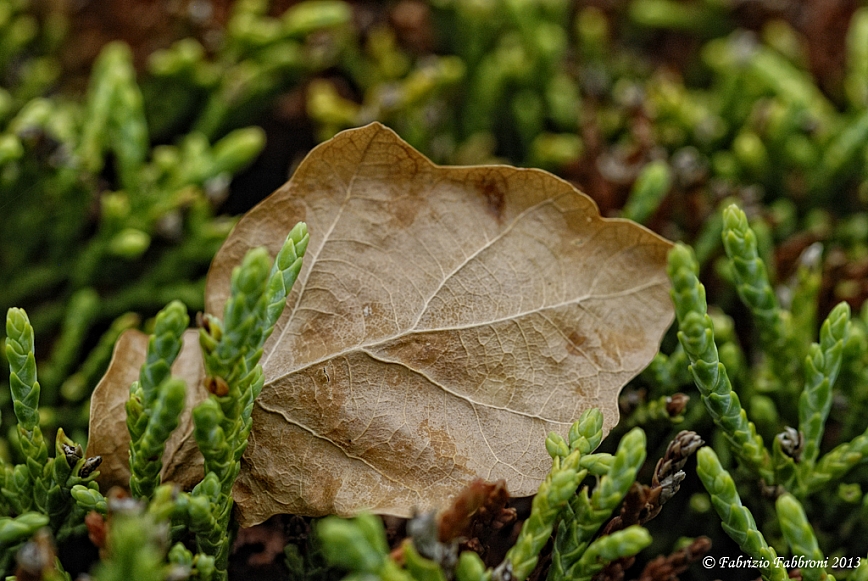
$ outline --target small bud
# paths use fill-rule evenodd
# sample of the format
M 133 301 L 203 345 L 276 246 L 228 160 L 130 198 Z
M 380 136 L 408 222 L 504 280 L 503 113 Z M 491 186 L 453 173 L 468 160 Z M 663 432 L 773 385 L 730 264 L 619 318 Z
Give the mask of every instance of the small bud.
M 82 466 L 79 472 L 79 477 L 84 479 L 91 475 L 100 465 L 102 461 L 101 456 L 95 456 L 87 459 Z
M 566 457 L 570 452 L 569 447 L 563 437 L 554 432 L 550 432 L 547 437 L 545 443 L 547 451 L 552 458 L 559 457 Z
M 207 376 L 204 383 L 208 392 L 219 397 L 223 397 L 229 394 L 229 384 L 221 377 Z
M 800 462 L 805 443 L 803 434 L 794 428 L 787 426 L 784 431 L 776 436 L 780 443 L 782 451 L 796 462 Z
M 65 457 L 70 468 L 73 468 L 82 457 L 82 450 L 80 445 L 73 446 L 66 444 L 62 444 L 62 447 Z
M 669 416 L 674 418 L 682 414 L 685 410 L 686 406 L 690 399 L 690 397 L 685 394 L 679 392 L 667 398 L 666 403 L 666 411 Z

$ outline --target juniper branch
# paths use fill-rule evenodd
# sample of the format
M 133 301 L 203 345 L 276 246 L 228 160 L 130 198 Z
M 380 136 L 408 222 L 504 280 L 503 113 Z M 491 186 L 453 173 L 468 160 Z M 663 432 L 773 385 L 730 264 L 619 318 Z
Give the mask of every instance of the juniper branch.
M 722 520 L 722 526 L 725 531 L 739 546 L 743 551 L 758 561 L 768 562 L 768 567 L 760 568 L 764 581 L 785 581 L 789 578 L 786 569 L 776 562 L 777 555 L 774 549 L 770 547 L 757 527 L 751 512 L 743 506 L 731 476 L 722 467 L 714 451 L 707 446 L 697 452 L 698 463 L 697 472 L 704 486 L 711 497 L 712 504 Z
M 811 471 L 818 456 L 825 425 L 832 403 L 832 388 L 841 366 L 843 346 L 849 333 L 850 323 L 850 309 L 846 303 L 841 303 L 832 310 L 821 328 L 820 343 L 812 345 L 809 354 L 805 359 L 805 372 L 806 384 L 799 401 L 799 428 L 804 437 L 804 450 L 802 454 L 802 471 Z
M 736 455 L 749 468 L 768 483 L 774 482 L 770 455 L 752 423 L 748 421 L 737 394 L 733 390 L 725 368 L 720 362 L 714 339 L 713 325 L 708 315 L 704 287 L 697 278 L 698 266 L 689 247 L 678 244 L 670 251 L 668 271 L 673 286 L 672 293 L 680 330 L 678 334 L 679 340 L 691 361 L 690 368 L 694 381 L 702 396 L 702 400 L 716 425 L 721 429 Z
M 776 511 L 783 535 L 795 555 L 802 556 L 810 560 L 823 561 L 824 556 L 819 547 L 813 530 L 807 519 L 803 508 L 796 498 L 790 494 L 783 494 L 776 500 Z M 812 567 L 801 567 L 801 573 L 804 581 L 826 581 L 830 578 L 823 569 Z
M 744 212 L 733 204 L 724 209 L 724 218 L 723 243 L 735 275 L 737 291 L 742 301 L 750 310 L 757 324 L 764 353 L 769 360 L 771 369 L 783 389 L 790 390 L 797 375 L 797 371 L 793 364 L 794 352 L 789 347 L 790 327 L 789 314 L 781 309 L 767 275 L 766 267 L 758 253 L 756 236 L 749 226 Z

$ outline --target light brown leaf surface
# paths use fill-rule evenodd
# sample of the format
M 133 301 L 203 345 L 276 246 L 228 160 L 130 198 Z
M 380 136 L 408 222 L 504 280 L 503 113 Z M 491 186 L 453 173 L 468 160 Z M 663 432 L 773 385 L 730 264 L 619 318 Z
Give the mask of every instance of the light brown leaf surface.
M 129 464 L 129 433 L 127 429 L 125 405 L 129 397 L 129 386 L 138 379 L 140 369 L 146 358 L 149 336 L 137 330 L 127 330 L 118 339 L 108 369 L 92 394 L 87 457 L 100 455 L 103 459 L 98 480 L 104 494 L 112 485 L 128 488 L 130 475 Z M 185 409 L 178 427 L 168 441 L 163 456 L 163 469 L 161 473 L 163 480 L 178 482 L 189 488 L 203 478 L 203 461 L 192 435 L 193 427 L 190 410 L 209 395 L 202 385 L 204 369 L 197 331 L 191 329 L 184 332 L 182 348 L 172 367 L 172 375 L 185 380 L 187 384 Z
M 602 219 L 591 199 L 547 172 L 499 166 L 437 167 L 379 123 L 345 132 L 315 149 L 299 167 L 291 181 L 244 217 L 212 263 L 206 294 L 207 310 L 221 317 L 231 271 L 250 248 L 266 245 L 274 256 L 289 229 L 299 220 L 306 221 L 312 235 L 304 266 L 262 359 L 266 384 L 254 408 L 253 431 L 234 493 L 242 526 L 256 524 L 277 513 L 350 515 L 363 509 L 400 516 L 448 504 L 450 497 L 477 476 L 493 481 L 504 478 L 513 496 L 533 495 L 551 464 L 543 444 L 547 431 L 566 433 L 571 422 L 589 407 L 601 407 L 608 431 L 618 420 L 618 390 L 649 363 L 672 316 L 664 265 L 670 243 L 628 221 Z

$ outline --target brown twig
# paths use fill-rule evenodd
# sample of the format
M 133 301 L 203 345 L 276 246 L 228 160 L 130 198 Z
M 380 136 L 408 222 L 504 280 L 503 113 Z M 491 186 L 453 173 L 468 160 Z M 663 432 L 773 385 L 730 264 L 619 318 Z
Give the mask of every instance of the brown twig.
M 601 535 L 607 535 L 633 525 L 642 525 L 657 516 L 665 503 L 676 494 L 685 475 L 682 469 L 687 460 L 704 442 L 695 432 L 683 430 L 677 434 L 656 466 L 652 478 L 651 486 L 635 482 L 631 487 L 623 501 L 620 514 L 612 518 L 603 529 Z M 626 570 L 635 562 L 635 556 L 611 562 L 599 573 L 594 577 L 594 581 L 622 581 Z

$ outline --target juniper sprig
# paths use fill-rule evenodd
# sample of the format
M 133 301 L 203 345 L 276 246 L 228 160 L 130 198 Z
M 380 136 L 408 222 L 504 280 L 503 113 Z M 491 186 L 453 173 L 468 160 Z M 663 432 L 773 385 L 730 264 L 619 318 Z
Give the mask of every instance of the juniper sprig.
M 317 533 L 321 541 L 324 554 L 329 563 L 335 566 L 355 572 L 359 579 L 369 578 L 387 581 L 411 581 L 415 579 L 406 571 L 401 569 L 388 555 L 388 547 L 382 522 L 379 518 L 369 514 L 363 514 L 351 520 L 346 520 L 335 517 L 327 517 L 318 522 Z
M 795 497 L 790 494 L 783 494 L 776 500 L 776 511 L 783 535 L 795 556 L 802 556 L 809 560 L 824 561 L 824 556 L 818 545 L 817 539 L 801 505 Z M 827 574 L 823 569 L 815 567 L 801 567 L 801 573 L 804 581 L 834 581 L 834 577 Z
M 10 385 L 14 411 L 18 424 L 18 440 L 26 464 L 15 466 L 7 475 L 4 495 L 18 514 L 33 510 L 45 512 L 45 501 L 48 489 L 48 448 L 40 428 L 38 407 L 40 395 L 40 386 L 37 376 L 34 348 L 34 332 L 26 313 L 23 309 L 12 308 L 7 312 L 5 351 L 10 370 Z
M 527 578 L 537 564 L 540 552 L 549 539 L 559 515 L 575 494 L 579 484 L 586 474 L 580 467 L 581 451 L 577 448 L 563 458 L 556 455 L 553 459 L 553 465 L 551 470 L 534 497 L 530 515 L 523 525 L 515 545 L 508 551 L 502 567 L 508 567 L 511 571 L 511 577 L 521 581 Z M 496 568 L 494 576 L 502 577 Z
M 822 489 L 831 482 L 839 478 L 864 461 L 868 456 L 868 429 L 862 434 L 858 435 L 850 441 L 840 444 L 821 457 L 812 471 L 804 476 L 804 488 L 809 494 Z
M 189 322 L 186 306 L 175 300 L 159 312 L 156 318 L 154 331 L 149 340 L 145 362 L 140 371 L 139 380 L 130 386 L 130 397 L 126 405 L 127 418 L 126 422 L 130 437 L 130 490 L 135 498 L 149 498 L 160 483 L 159 475 L 162 468 L 162 457 L 167 440 L 178 424 L 185 400 L 186 386 L 183 381 L 171 377 L 171 367 L 181 350 L 183 333 Z
M 651 544 L 652 539 L 650 533 L 641 526 L 634 525 L 625 529 L 600 537 L 592 542 L 584 552 L 576 565 L 576 574 L 564 579 L 574 579 L 578 581 L 590 581 L 595 574 L 603 569 L 606 563 L 627 557 L 632 557 Z
M 234 461 L 239 462 L 245 448 L 251 425 L 252 404 L 262 388 L 264 379 L 258 362 L 262 355 L 262 346 L 270 335 L 285 306 L 286 298 L 299 273 L 309 239 L 306 225 L 300 222 L 291 230 L 272 264 L 264 249 L 251 250 L 232 276 L 230 297 L 226 304 L 223 321 L 209 315 L 205 315 L 205 323 L 200 331 L 200 342 L 204 355 L 208 387 L 216 397 L 224 417 L 220 423 L 233 449 Z
M 14 558 L 17 548 L 22 545 L 39 530 L 48 524 L 48 517 L 42 514 L 32 512 L 28 512 L 15 517 L 0 517 L 0 572 L 11 572 Z
M 146 408 L 142 417 L 148 420 L 140 435 L 130 443 L 130 490 L 135 498 L 149 498 L 160 483 L 160 472 L 162 468 L 162 458 L 166 443 L 177 426 L 184 406 L 186 394 L 186 382 L 177 378 L 168 378 L 159 384 L 150 407 Z M 127 410 L 136 410 L 131 404 Z M 128 417 L 128 426 L 131 418 L 131 413 Z
M 799 429 L 804 438 L 804 449 L 801 460 L 801 469 L 804 473 L 812 471 L 818 455 L 825 427 L 825 423 L 832 405 L 832 389 L 841 366 L 843 346 L 847 339 L 850 327 L 850 309 L 846 303 L 841 303 L 833 309 L 822 326 L 820 334 L 820 343 L 811 346 L 809 355 L 805 359 L 805 387 L 799 401 Z
M 725 531 L 739 546 L 743 551 L 756 560 L 767 562 L 769 567 L 760 568 L 764 581 L 784 581 L 789 578 L 786 569 L 776 561 L 777 553 L 767 543 L 761 532 L 757 528 L 753 515 L 742 503 L 731 476 L 721 465 L 717 456 L 711 448 L 703 447 L 697 453 L 697 473 L 711 498 L 712 504 L 722 520 L 722 526 Z
M 704 286 L 698 281 L 698 265 L 689 247 L 677 243 L 669 255 L 668 275 L 672 283 L 672 296 L 679 325 L 678 338 L 691 362 L 689 368 L 706 407 L 715 423 L 721 430 L 737 456 L 745 465 L 768 483 L 775 482 L 771 458 L 753 423 L 748 421 L 746 413 L 741 406 L 738 395 L 734 392 L 725 368 L 720 361 L 714 338 L 713 323 L 708 315 Z
M 739 297 L 750 310 L 757 324 L 763 351 L 770 364 L 770 368 L 777 380 L 780 389 L 791 395 L 798 373 L 795 363 L 797 354 L 792 348 L 790 314 L 781 308 L 770 283 L 765 263 L 758 254 L 756 233 L 749 227 L 745 213 L 734 204 L 724 209 L 723 215 L 724 225 L 722 236 L 724 246 L 732 268 Z
M 605 475 L 599 481 L 593 492 L 589 495 L 587 488 L 572 496 L 562 511 L 561 520 L 558 525 L 552 557 L 552 563 L 548 578 L 552 581 L 572 578 L 579 573 L 581 567 L 580 562 L 594 536 L 619 505 L 635 481 L 637 472 L 645 460 L 645 434 L 640 428 L 634 428 L 623 437 Z
M 204 315 L 200 338 L 206 372 L 206 386 L 212 395 L 193 410 L 194 436 L 205 460 L 205 479 L 197 485 L 186 499 L 187 520 L 195 533 L 198 550 L 215 558 L 217 579 L 225 579 L 230 547 L 229 523 L 233 501 L 231 494 L 252 425 L 252 405 L 264 385 L 264 377 L 260 361 L 264 344 L 285 307 L 286 298 L 299 273 L 309 238 L 306 225 L 300 222 L 291 230 L 275 260 L 271 262 L 264 248 L 252 249 L 232 273 L 229 296 L 222 321 L 213 315 Z
M 663 199 L 669 191 L 672 181 L 672 171 L 665 161 L 659 160 L 648 163 L 641 171 L 632 188 L 621 215 L 624 218 L 645 224 L 651 218 Z

